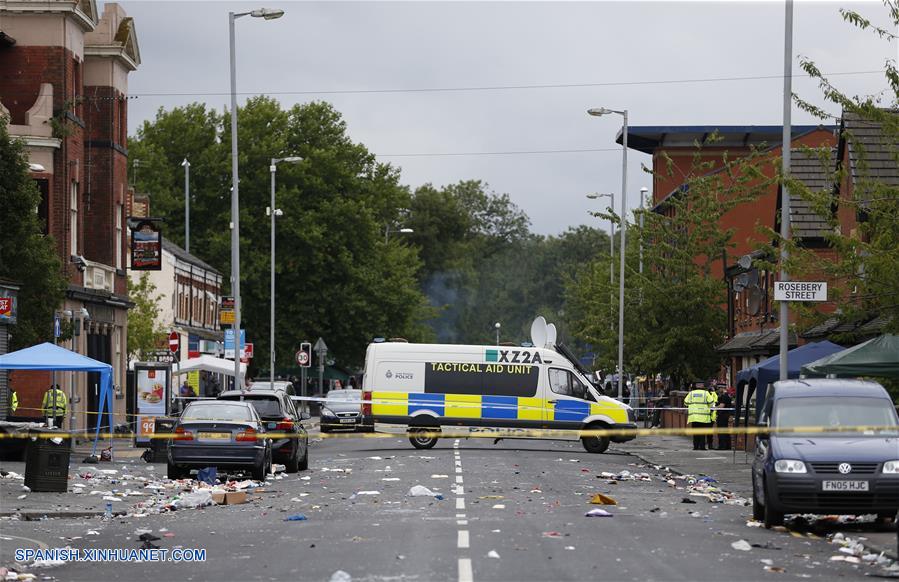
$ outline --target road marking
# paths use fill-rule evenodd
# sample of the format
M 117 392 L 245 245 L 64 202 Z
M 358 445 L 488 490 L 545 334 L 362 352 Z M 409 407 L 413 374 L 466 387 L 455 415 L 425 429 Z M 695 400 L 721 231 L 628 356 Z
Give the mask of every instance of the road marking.
M 456 483 L 461 484 L 463 483 L 463 478 L 461 475 L 457 475 L 456 478 Z
M 473 577 L 471 560 L 467 558 L 460 558 L 458 562 L 459 574 L 458 578 L 459 582 L 473 582 Z
M 464 490 L 462 486 L 458 484 L 455 488 L 454 494 L 458 496 L 464 496 Z
M 457 520 L 457 525 L 462 526 L 467 526 L 468 524 L 468 520 Z
M 461 498 L 461 497 L 456 499 L 456 509 L 465 509 L 465 502 L 464 498 Z
M 469 549 L 469 534 L 468 530 L 459 530 L 458 535 L 457 544 L 459 549 Z
M 49 549 L 47 544 L 38 540 L 30 538 L 18 536 L 14 536 L 6 534 L 3 534 L 5 537 L 22 540 L 33 543 L 43 550 Z
M 720 456 L 717 456 L 713 457 L 702 457 L 695 459 L 698 460 L 711 460 L 728 459 L 728 457 Z
M 456 474 L 457 473 L 461 473 L 462 471 L 461 467 L 457 466 L 455 469 Z
M 457 513 L 456 516 L 457 519 L 466 519 L 466 514 L 464 513 Z

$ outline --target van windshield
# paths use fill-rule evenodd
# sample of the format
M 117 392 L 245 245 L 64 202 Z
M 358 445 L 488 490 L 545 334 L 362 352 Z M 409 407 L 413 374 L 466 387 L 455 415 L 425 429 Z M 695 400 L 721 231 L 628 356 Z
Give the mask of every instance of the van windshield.
M 774 412 L 772 426 L 778 428 L 827 427 L 837 428 L 861 426 L 868 427 L 892 427 L 899 428 L 893 406 L 888 400 L 876 398 L 854 397 L 788 397 L 777 400 Z M 889 436 L 899 436 L 899 431 L 886 428 L 875 431 L 866 431 L 858 434 L 875 434 Z M 815 432 L 820 436 L 837 436 L 854 434 L 846 432 Z

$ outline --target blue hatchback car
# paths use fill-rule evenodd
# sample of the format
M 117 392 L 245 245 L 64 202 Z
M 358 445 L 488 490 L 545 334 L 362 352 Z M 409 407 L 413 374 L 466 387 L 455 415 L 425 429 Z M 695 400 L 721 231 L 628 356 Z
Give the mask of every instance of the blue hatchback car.
M 774 433 L 758 436 L 752 474 L 753 496 L 753 517 L 764 522 L 766 528 L 783 524 L 785 514 L 805 513 L 820 514 L 876 514 L 882 519 L 895 516 L 899 510 L 899 420 L 895 407 L 884 387 L 874 382 L 838 379 L 805 379 L 775 382 L 770 389 L 760 419 L 760 425 L 772 427 Z M 883 427 L 859 432 L 775 432 L 778 428 L 827 427 L 839 428 L 852 426 Z

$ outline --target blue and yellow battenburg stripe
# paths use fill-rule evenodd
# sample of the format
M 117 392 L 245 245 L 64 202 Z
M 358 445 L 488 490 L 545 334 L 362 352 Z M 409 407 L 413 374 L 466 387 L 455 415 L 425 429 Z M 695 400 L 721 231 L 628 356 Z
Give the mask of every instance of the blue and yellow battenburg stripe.
M 614 422 L 623 424 L 628 422 L 627 413 L 623 407 L 607 402 L 596 403 L 576 400 L 559 399 L 553 402 L 543 398 L 485 395 L 417 393 L 374 391 L 372 395 L 372 415 L 377 416 L 410 416 L 421 411 L 429 411 L 438 417 L 468 419 L 481 419 L 579 422 L 592 415 L 604 415 Z

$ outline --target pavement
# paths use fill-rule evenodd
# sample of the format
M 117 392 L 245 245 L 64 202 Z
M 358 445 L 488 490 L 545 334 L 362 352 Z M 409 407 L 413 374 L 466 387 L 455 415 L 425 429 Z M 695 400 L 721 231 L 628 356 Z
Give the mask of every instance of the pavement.
M 47 580 L 299 580 L 392 582 L 546 580 L 754 580 L 781 575 L 791 578 L 854 579 L 891 574 L 875 564 L 845 562 L 840 546 L 825 539 L 826 532 L 775 530 L 747 526 L 751 509 L 741 504 L 715 503 L 696 495 L 688 480 L 671 475 L 708 473 L 739 495 L 743 465 L 735 467 L 730 454 L 696 454 L 675 437 L 648 437 L 623 445 L 613 445 L 605 455 L 589 455 L 577 442 L 474 439 L 442 439 L 433 450 L 415 450 L 403 436 L 385 434 L 375 438 L 321 438 L 313 433 L 309 470 L 291 475 L 279 474 L 248 496 L 248 503 L 134 515 L 135 503 L 155 495 L 151 490 L 115 503 L 127 516 L 29 520 L 0 516 L 0 566 L 24 569 L 13 562 L 15 548 L 136 549 L 142 545 L 137 536 L 149 533 L 162 550 L 195 549 L 206 551 L 204 564 L 177 562 L 70 562 L 45 568 L 23 567 Z M 165 464 L 150 464 L 117 450 L 115 462 L 84 466 L 73 456 L 72 475 L 88 469 L 96 474 L 81 493 L 23 493 L 20 480 L 0 478 L 0 510 L 13 512 L 46 509 L 99 511 L 107 502 L 89 489 L 140 490 L 141 484 L 165 473 Z M 594 505 L 589 502 L 597 492 L 613 498 L 618 505 Z M 433 495 L 409 496 L 414 486 L 425 486 Z M 604 509 L 611 516 L 585 517 L 591 509 Z M 3 463 L 4 470 L 24 471 L 24 465 Z M 865 538 L 869 533 L 851 531 L 845 534 Z M 77 475 L 69 483 L 86 481 Z

